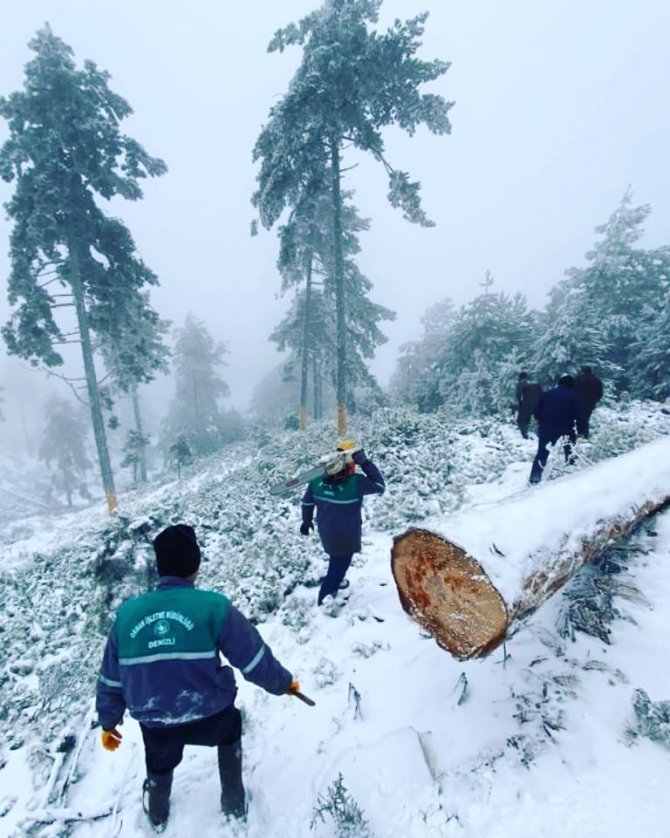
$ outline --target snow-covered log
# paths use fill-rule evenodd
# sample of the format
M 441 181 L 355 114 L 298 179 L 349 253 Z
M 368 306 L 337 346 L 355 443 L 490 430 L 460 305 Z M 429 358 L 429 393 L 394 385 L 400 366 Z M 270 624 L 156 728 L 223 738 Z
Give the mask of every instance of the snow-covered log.
M 412 528 L 393 539 L 392 568 L 402 605 L 406 611 L 434 636 L 438 644 L 460 659 L 485 656 L 511 634 L 521 621 L 564 585 L 582 565 L 596 558 L 619 538 L 630 532 L 639 522 L 670 503 L 670 437 L 664 437 L 638 449 L 555 481 L 550 481 L 493 504 L 482 504 L 449 519 L 429 519 L 422 528 Z

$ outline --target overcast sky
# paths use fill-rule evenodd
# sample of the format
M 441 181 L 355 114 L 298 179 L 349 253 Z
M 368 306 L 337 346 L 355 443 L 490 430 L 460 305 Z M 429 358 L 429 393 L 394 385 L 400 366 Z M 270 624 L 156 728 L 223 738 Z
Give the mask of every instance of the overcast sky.
M 385 325 L 389 343 L 381 348 L 372 368 L 386 385 L 400 345 L 421 335 L 420 319 L 428 306 L 448 295 L 459 305 L 477 294 L 487 269 L 493 272 L 496 290 L 525 293 L 531 305 L 540 307 L 566 267 L 580 263 L 594 239 L 593 227 L 606 220 L 630 184 L 636 203 L 652 204 L 644 245 L 670 244 L 670 96 L 669 3 L 665 0 L 452 0 L 384 0 L 380 25 L 430 10 L 420 58 L 452 61 L 451 70 L 427 89 L 453 100 L 451 136 L 436 137 L 421 128 L 412 139 L 392 128 L 385 133 L 389 161 L 421 181 L 424 207 L 438 226 L 425 230 L 409 224 L 386 203 L 386 177 L 371 161 L 347 173 L 346 188 L 355 190 L 354 201 L 373 226 L 361 239 L 360 269 L 374 282 L 373 300 L 398 312 L 397 322 Z M 283 54 L 265 52 L 274 31 L 319 6 L 317 0 L 251 0 L 241 3 L 217 0 L 7 0 L 0 29 L 0 94 L 22 87 L 24 65 L 33 55 L 26 44 L 45 21 L 74 51 L 78 66 L 90 58 L 111 74 L 110 87 L 128 100 L 135 112 L 121 128 L 168 164 L 168 174 L 146 184 L 144 201 L 114 203 L 111 211 L 127 222 L 143 259 L 158 276 L 162 286 L 151 293 L 160 315 L 181 326 L 188 310 L 204 320 L 214 337 L 229 342 L 227 374 L 234 404 L 244 408 L 256 381 L 280 359 L 267 339 L 289 302 L 276 297 L 281 283 L 275 267 L 277 244 L 275 231 L 249 236 L 256 171 L 251 149 L 271 106 L 284 94 L 301 55 L 296 47 Z M 0 315 L 7 320 L 8 224 L 3 214 L 0 224 Z M 0 181 L 0 200 L 5 204 L 13 189 Z M 0 141 L 7 135 L 1 122 Z

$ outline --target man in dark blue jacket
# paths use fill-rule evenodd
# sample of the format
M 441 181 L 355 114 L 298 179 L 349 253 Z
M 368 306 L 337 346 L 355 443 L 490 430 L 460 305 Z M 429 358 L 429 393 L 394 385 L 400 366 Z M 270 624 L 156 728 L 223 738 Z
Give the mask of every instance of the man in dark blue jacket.
M 200 562 L 200 550 L 193 528 L 182 523 L 162 530 L 153 542 L 160 581 L 156 590 L 125 602 L 119 610 L 107 642 L 98 683 L 96 704 L 104 749 L 115 751 L 123 738 L 118 729 L 126 710 L 140 723 L 145 749 L 147 776 L 144 786 L 145 808 L 153 827 L 164 827 L 169 815 L 169 802 L 174 769 L 181 761 L 185 744 L 217 746 L 221 789 L 221 808 L 226 815 L 244 819 L 246 812 L 245 792 L 242 780 L 241 739 L 241 714 L 234 704 L 236 689 L 232 668 L 222 664 L 220 653 L 250 681 L 276 696 L 297 691 L 300 686 L 277 660 L 252 624 L 222 594 L 193 588 Z
M 575 379 L 569 375 L 562 375 L 555 387 L 543 393 L 533 414 L 538 422 L 538 450 L 533 462 L 529 480 L 531 484 L 539 484 L 548 456 L 548 445 L 556 443 L 561 437 L 565 437 L 564 452 L 566 463 L 571 459 L 572 447 L 578 435 L 585 435 L 585 420 L 583 404 L 574 389 Z
M 302 523 L 300 529 L 302 535 L 308 535 L 313 526 L 313 516 L 316 509 L 318 531 L 323 547 L 330 559 L 326 576 L 322 579 L 317 604 L 321 605 L 326 596 L 336 596 L 353 558 L 353 554 L 361 551 L 362 518 L 361 513 L 363 497 L 370 494 L 383 494 L 385 487 L 384 479 L 375 464 L 350 440 L 341 440 L 336 449 L 340 452 L 326 468 L 326 474 L 309 482 L 302 501 Z M 356 466 L 360 467 L 364 474 L 356 473 Z

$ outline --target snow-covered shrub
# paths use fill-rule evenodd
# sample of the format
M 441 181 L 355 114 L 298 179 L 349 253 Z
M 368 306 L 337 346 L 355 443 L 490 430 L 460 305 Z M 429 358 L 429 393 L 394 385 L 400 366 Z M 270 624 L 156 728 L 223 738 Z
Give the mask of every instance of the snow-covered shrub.
M 325 796 L 318 795 L 316 805 L 313 811 L 310 827 L 314 829 L 318 820 L 326 824 L 326 814 L 330 817 L 335 825 L 337 838 L 372 838 L 372 834 L 362 811 L 356 802 L 348 793 L 343 781 L 343 775 L 339 773 L 337 779 L 329 786 Z
M 594 461 L 598 461 L 619 455 L 642 445 L 670 432 L 670 415 L 663 412 L 662 406 L 652 402 L 624 401 L 610 407 L 597 407 L 592 416 L 589 457 Z
M 637 721 L 627 730 L 627 737 L 631 742 L 641 735 L 647 737 L 658 743 L 670 748 L 670 701 L 664 701 L 652 702 L 647 693 L 642 689 L 635 689 L 633 696 L 633 705 Z
M 253 430 L 248 438 L 198 462 L 198 470 L 181 480 L 121 495 L 121 513 L 101 526 L 94 516 L 79 519 L 56 549 L 26 556 L 20 545 L 8 545 L 21 563 L 0 572 L 0 714 L 8 744 L 32 731 L 54 741 L 74 718 L 84 715 L 93 696 L 104 643 L 116 610 L 124 600 L 150 589 L 156 581 L 152 540 L 165 525 L 183 522 L 194 525 L 203 553 L 199 586 L 224 592 L 252 621 L 261 622 L 274 613 L 299 636 L 308 640 L 306 620 L 315 598 L 312 588 L 325 570 L 326 557 L 316 536 L 299 536 L 301 488 L 280 497 L 270 494 L 269 487 L 307 467 L 334 448 L 336 438 L 331 424 L 320 423 L 302 433 Z M 368 497 L 364 505 L 364 534 L 374 529 L 393 534 L 434 514 L 448 515 L 467 501 L 467 485 L 496 479 L 512 463 L 530 459 L 529 446 L 511 420 L 459 422 L 445 414 L 423 414 L 404 408 L 380 408 L 371 416 L 353 416 L 349 435 L 363 445 L 385 475 L 388 489 L 383 497 Z M 598 408 L 595 412 L 589 457 L 598 460 L 670 431 L 670 417 L 656 404 L 632 402 L 622 406 Z M 20 526 L 27 536 L 38 531 L 38 522 Z

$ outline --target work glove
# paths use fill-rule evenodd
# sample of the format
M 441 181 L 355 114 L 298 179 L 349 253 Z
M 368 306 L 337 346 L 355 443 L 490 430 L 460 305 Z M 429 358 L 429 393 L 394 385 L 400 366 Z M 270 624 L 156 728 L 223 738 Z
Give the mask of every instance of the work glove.
M 112 752 L 118 749 L 122 741 L 122 734 L 115 728 L 108 730 L 102 730 L 101 735 L 101 740 L 103 748 Z
M 300 692 L 300 685 L 299 681 L 295 680 L 292 680 L 291 684 L 287 692 L 288 695 L 294 694 L 298 692 Z
M 303 522 L 300 526 L 300 531 L 301 535 L 305 536 L 309 536 L 310 530 L 314 530 L 314 525 L 312 521 L 308 522 Z
M 363 449 L 362 448 L 355 451 L 352 455 L 352 460 L 356 465 L 361 466 L 366 462 L 367 462 L 368 458 Z

